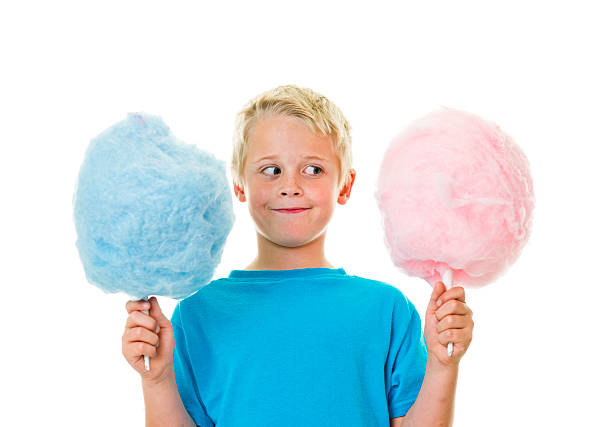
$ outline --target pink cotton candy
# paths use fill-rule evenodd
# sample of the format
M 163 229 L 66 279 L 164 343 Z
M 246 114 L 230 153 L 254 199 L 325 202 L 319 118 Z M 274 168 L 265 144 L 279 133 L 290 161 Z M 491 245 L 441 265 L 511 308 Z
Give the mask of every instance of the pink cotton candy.
M 535 201 L 528 160 L 516 143 L 494 123 L 457 109 L 443 108 L 417 120 L 393 139 L 385 154 L 380 170 L 375 195 L 382 217 L 386 243 L 394 263 L 409 275 L 424 278 L 432 286 L 442 279 L 443 273 L 451 268 L 456 285 L 479 287 L 491 283 L 517 260 L 531 233 L 533 208 Z

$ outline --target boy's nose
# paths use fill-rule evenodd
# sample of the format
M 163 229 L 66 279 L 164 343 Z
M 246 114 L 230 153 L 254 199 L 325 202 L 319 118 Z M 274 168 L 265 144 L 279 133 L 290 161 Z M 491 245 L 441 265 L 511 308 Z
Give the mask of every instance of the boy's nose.
M 302 192 L 296 191 L 295 191 L 291 194 L 296 195 L 298 195 Z M 290 192 L 286 192 L 285 191 L 281 192 L 282 195 L 286 195 L 290 194 Z
M 300 187 L 294 179 L 289 179 L 282 183 L 280 189 L 282 195 L 285 196 L 290 194 L 293 195 L 298 195 L 302 193 L 301 187 Z
M 286 185 L 282 187 L 281 188 L 281 193 L 284 197 L 285 196 L 289 194 L 294 195 L 298 195 L 302 193 L 302 191 L 300 187 L 296 185 Z

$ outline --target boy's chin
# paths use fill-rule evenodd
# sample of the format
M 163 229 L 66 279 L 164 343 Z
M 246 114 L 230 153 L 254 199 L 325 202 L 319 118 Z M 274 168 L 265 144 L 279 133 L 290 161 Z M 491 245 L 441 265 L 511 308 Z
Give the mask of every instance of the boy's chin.
M 320 237 L 322 233 L 312 236 L 295 236 L 289 237 L 285 236 L 279 237 L 274 237 L 266 236 L 267 239 L 276 245 L 283 247 L 290 248 L 296 248 L 307 245 L 311 243 L 319 237 Z
M 272 242 L 277 245 L 282 247 L 291 248 L 296 248 L 307 245 L 307 244 L 311 243 L 314 239 L 307 240 L 301 239 L 284 239 L 282 240 L 273 240 Z

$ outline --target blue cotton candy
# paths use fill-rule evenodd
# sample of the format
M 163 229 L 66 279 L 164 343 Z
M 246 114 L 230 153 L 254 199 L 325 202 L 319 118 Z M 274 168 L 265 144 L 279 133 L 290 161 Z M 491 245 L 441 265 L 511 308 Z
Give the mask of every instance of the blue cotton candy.
M 123 292 L 138 300 L 153 295 L 158 295 L 181 299 L 191 295 L 209 282 L 221 258 L 224 245 L 235 219 L 232 207 L 231 193 L 225 173 L 224 163 L 193 145 L 188 145 L 176 139 L 159 117 L 141 113 L 130 113 L 126 118 L 107 129 L 90 142 L 81 166 L 73 197 L 74 219 L 77 235 L 76 244 L 88 281 L 108 293 Z

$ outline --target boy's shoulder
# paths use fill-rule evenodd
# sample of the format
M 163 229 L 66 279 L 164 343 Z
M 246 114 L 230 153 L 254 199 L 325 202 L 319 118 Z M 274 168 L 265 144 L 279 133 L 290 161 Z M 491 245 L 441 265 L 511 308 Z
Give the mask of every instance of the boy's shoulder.
M 346 275 L 349 277 L 357 283 L 358 283 L 365 287 L 368 287 L 388 297 L 398 298 L 403 299 L 407 299 L 403 293 L 400 289 L 388 282 L 371 278 L 355 275 Z
M 357 275 L 347 274 L 347 277 L 349 277 L 353 280 L 359 281 L 361 283 L 368 286 L 378 287 L 387 290 L 398 290 L 396 287 L 389 283 L 384 281 L 362 276 Z
M 189 296 L 180 301 L 190 301 L 195 299 L 199 296 L 208 292 L 212 289 L 217 286 L 224 281 L 229 280 L 225 277 L 222 277 L 215 279 L 208 282 L 204 285 L 198 290 Z

